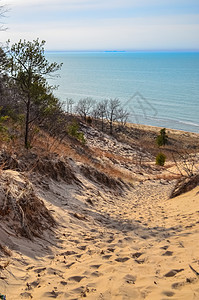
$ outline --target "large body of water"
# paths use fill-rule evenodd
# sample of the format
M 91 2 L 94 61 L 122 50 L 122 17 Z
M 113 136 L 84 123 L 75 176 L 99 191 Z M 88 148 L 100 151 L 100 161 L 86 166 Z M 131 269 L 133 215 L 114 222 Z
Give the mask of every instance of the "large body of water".
M 199 53 L 159 52 L 47 52 L 46 55 L 49 61 L 63 63 L 63 67 L 59 72 L 60 77 L 55 79 L 50 79 L 50 84 L 59 85 L 59 89 L 54 93 L 63 101 L 70 97 L 76 101 L 82 98 L 91 97 L 97 101 L 112 98 L 119 98 L 123 106 L 128 109 L 130 113 L 129 122 L 163 127 L 195 132 L 199 132 Z

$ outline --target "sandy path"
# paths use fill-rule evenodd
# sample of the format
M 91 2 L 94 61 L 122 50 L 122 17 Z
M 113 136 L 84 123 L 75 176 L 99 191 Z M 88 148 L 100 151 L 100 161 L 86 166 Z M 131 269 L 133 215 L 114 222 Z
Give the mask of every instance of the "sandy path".
M 105 189 L 99 188 L 85 180 L 83 191 L 59 184 L 51 183 L 51 189 L 40 195 L 51 201 L 45 203 L 52 211 L 60 225 L 56 230 L 56 235 L 49 240 L 49 236 L 45 236 L 52 244 L 46 243 L 46 249 L 43 248 L 44 241 L 38 239 L 37 248 L 33 242 L 22 241 L 25 254 L 32 248 L 34 255 L 21 255 L 16 252 L 12 263 L 3 274 L 8 278 L 1 283 L 1 292 L 6 294 L 8 300 L 15 299 L 47 299 L 51 298 L 64 299 L 81 299 L 87 297 L 87 299 L 156 299 L 160 300 L 171 299 L 199 299 L 199 289 L 198 278 L 190 268 L 189 263 L 194 269 L 199 270 L 199 187 L 192 191 L 175 199 L 167 200 L 172 186 L 167 181 L 147 181 L 136 185 L 132 191 L 126 191 L 125 194 L 113 193 Z

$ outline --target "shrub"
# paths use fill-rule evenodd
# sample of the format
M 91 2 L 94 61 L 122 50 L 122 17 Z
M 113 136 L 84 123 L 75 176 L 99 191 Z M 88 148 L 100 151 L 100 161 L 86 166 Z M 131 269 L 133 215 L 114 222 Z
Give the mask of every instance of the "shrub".
M 7 116 L 1 116 L 1 106 L 0 108 L 0 132 L 1 140 L 5 140 L 3 141 L 9 140 L 8 128 L 3 124 L 10 118 Z
M 92 119 L 89 115 L 86 119 L 87 124 L 90 125 L 92 124 Z
M 75 120 L 68 128 L 68 134 L 73 137 L 74 137 L 78 140 L 84 144 L 85 144 L 86 141 L 84 136 L 83 132 L 79 132 L 79 125 Z
M 166 129 L 164 128 L 160 130 L 160 135 L 157 136 L 156 141 L 157 145 L 159 146 L 163 146 L 167 143 L 168 139 L 168 137 L 166 133 Z
M 164 166 L 166 160 L 166 156 L 162 153 L 158 153 L 158 155 L 156 157 L 156 164 L 160 166 Z

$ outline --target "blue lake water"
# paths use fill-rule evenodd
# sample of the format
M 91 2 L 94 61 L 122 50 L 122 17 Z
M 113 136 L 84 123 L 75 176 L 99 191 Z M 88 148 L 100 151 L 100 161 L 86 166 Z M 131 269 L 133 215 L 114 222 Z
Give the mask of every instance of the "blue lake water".
M 55 91 L 55 95 L 65 102 L 67 98 L 71 98 L 77 101 L 82 98 L 91 97 L 97 101 L 109 98 L 119 98 L 122 104 L 130 113 L 129 122 L 177 129 L 194 132 L 199 132 L 199 52 L 186 53 L 181 52 L 47 52 L 46 56 L 50 62 L 63 62 L 63 66 L 59 73 L 60 77 L 48 80 L 51 85 L 59 85 L 59 89 Z

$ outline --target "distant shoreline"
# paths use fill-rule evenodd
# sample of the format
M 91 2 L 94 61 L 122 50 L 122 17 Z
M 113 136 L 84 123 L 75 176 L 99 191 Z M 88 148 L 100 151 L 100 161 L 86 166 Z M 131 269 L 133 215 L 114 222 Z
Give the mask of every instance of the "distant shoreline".
M 199 137 L 199 133 L 183 130 L 170 128 L 162 126 L 156 126 L 150 125 L 140 124 L 128 122 L 127 123 L 126 125 L 131 128 L 135 128 L 140 129 L 146 131 L 152 131 L 156 133 L 158 133 L 162 128 L 166 128 L 166 130 L 172 133 L 177 134 L 186 134 L 194 136 Z

